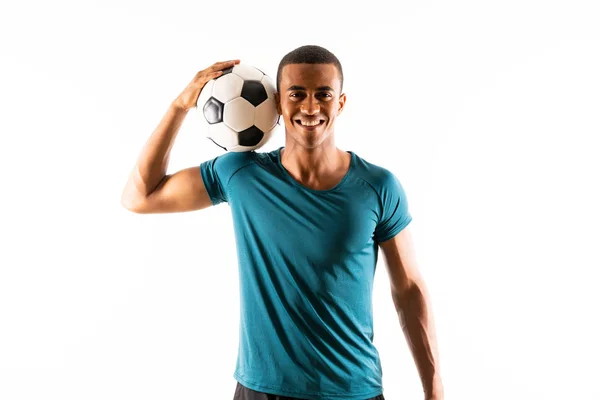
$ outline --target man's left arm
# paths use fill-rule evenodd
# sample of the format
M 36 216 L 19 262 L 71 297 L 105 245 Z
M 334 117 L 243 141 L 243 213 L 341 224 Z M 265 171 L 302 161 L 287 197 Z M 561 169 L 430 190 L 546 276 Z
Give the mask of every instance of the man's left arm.
M 408 227 L 406 227 L 394 237 L 384 242 L 379 243 L 383 253 L 390 281 L 393 302 L 398 313 L 400 323 L 418 370 L 421 380 L 426 400 L 443 400 L 443 387 L 441 381 L 439 359 L 432 313 L 429 298 L 426 287 L 417 266 L 415 254 L 411 236 Z

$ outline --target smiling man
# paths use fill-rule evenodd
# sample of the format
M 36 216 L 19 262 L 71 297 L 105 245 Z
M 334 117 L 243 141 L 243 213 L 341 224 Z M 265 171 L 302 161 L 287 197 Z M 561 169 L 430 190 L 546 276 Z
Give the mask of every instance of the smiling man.
M 241 307 L 238 355 L 234 378 L 238 381 L 233 400 L 335 399 L 340 400 L 383 400 L 382 372 L 379 354 L 373 343 L 372 289 L 378 250 L 382 249 L 390 280 L 392 298 L 419 372 L 426 400 L 440 400 L 443 396 L 431 309 L 425 285 L 418 271 L 408 229 L 411 219 L 405 193 L 397 177 L 388 170 L 365 160 L 354 152 L 338 149 L 335 144 L 335 121 L 344 109 L 343 74 L 340 62 L 330 51 L 318 46 L 302 46 L 287 54 L 278 67 L 276 103 L 285 127 L 285 146 L 271 152 L 227 153 L 171 175 L 166 174 L 169 155 L 176 134 L 188 110 L 192 109 L 204 84 L 240 61 L 221 62 L 199 72 L 171 106 L 143 150 L 123 193 L 122 204 L 137 213 L 181 212 L 203 209 L 226 201 L 231 207 L 239 265 Z
M 343 77 L 340 63 L 333 54 L 309 47 L 305 47 L 286 55 L 281 62 L 278 70 L 276 99 L 279 113 L 284 119 L 286 135 L 286 144 L 280 155 L 282 164 L 295 180 L 310 188 L 320 190 L 332 188 L 346 175 L 351 163 L 351 154 L 336 148 L 334 137 L 334 125 L 336 117 L 342 112 L 347 96 L 342 93 Z M 312 53 L 312 57 L 308 57 Z

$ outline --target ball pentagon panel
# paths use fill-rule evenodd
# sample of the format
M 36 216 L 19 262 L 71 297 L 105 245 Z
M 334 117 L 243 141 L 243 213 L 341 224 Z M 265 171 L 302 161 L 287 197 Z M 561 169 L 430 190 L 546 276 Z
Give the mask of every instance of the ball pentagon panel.
M 239 132 L 238 137 L 238 142 L 240 146 L 245 146 L 252 147 L 256 146 L 260 143 L 264 136 L 264 132 L 255 126 L 251 126 L 251 127 L 243 131 Z
M 256 80 L 245 80 L 242 88 L 241 97 L 245 99 L 255 107 L 262 103 L 262 102 L 268 98 L 266 90 L 264 86 L 260 81 Z
M 223 121 L 224 108 L 224 104 L 212 97 L 206 101 L 206 102 L 203 108 L 204 117 L 209 124 L 214 124 L 219 123 Z

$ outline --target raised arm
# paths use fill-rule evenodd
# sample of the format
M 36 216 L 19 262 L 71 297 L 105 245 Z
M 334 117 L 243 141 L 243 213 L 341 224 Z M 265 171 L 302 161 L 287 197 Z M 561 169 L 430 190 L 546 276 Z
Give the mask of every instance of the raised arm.
M 130 173 L 121 198 L 122 205 L 129 210 L 138 213 L 163 213 L 191 211 L 209 207 L 212 203 L 207 193 L 198 167 L 187 168 L 170 175 L 166 174 L 171 151 L 176 136 L 189 110 L 195 107 L 200 93 L 206 82 L 221 75 L 223 70 L 239 63 L 239 59 L 214 64 L 210 67 L 197 73 L 185 89 L 170 105 L 166 113 L 144 147 L 134 167 Z

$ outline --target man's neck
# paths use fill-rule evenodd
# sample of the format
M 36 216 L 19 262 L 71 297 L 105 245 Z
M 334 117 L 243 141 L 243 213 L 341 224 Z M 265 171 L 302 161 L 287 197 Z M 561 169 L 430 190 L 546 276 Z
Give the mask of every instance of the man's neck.
M 310 187 L 334 186 L 346 173 L 349 166 L 350 154 L 333 146 L 310 149 L 292 145 L 288 146 L 281 150 L 281 163 L 290 174 L 298 181 Z

